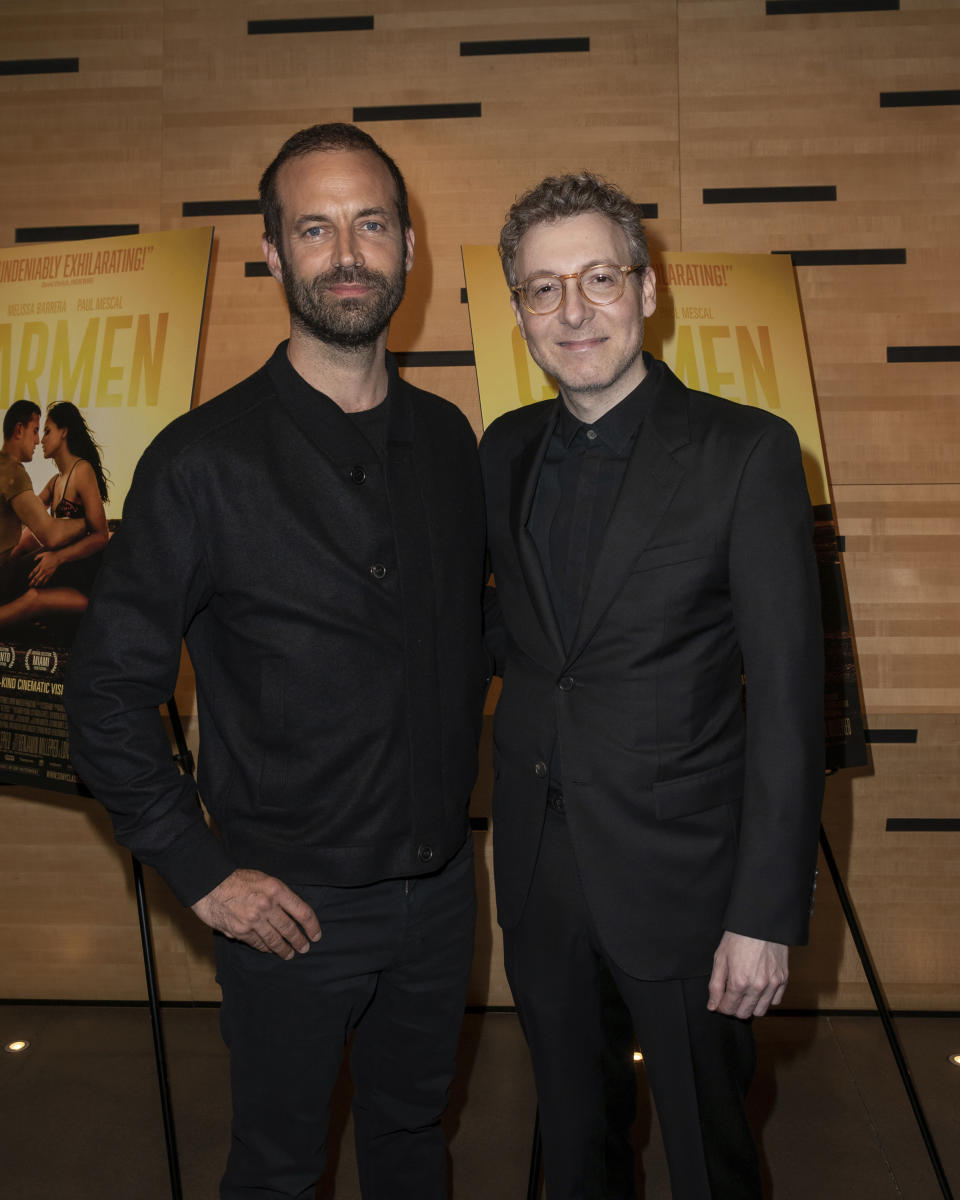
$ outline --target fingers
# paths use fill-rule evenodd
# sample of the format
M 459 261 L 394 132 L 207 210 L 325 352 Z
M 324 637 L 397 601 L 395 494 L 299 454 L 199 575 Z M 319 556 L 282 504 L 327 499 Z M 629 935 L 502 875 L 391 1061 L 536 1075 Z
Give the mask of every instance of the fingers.
M 240 940 L 261 952 L 275 954 L 288 961 L 298 953 L 306 953 L 312 944 L 321 938 L 321 929 L 315 913 L 306 903 L 279 880 L 258 871 L 237 869 L 215 889 L 192 906 L 197 915 L 209 925 L 233 939 Z
M 723 1001 L 726 988 L 727 977 L 726 972 L 726 961 L 717 953 L 714 960 L 714 964 L 708 986 L 708 1002 L 707 1007 L 709 1011 L 717 1011 Z
M 714 965 L 708 988 L 708 1009 L 741 1019 L 764 1015 L 770 1006 L 781 1003 L 788 979 L 787 947 L 729 933 L 723 935 L 714 958 Z

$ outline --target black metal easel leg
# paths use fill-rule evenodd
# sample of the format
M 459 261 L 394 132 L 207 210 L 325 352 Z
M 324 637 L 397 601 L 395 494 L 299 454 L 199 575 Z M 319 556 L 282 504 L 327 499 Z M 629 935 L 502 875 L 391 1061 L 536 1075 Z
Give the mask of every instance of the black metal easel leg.
M 152 938 L 149 924 L 143 878 L 142 867 L 136 858 L 132 857 L 133 874 L 149 1005 L 166 1146 L 172 1200 L 182 1200 L 182 1187 L 172 1109 L 167 1076 L 165 1051 L 163 1041 L 153 959 Z
M 924 1113 L 884 995 L 849 896 L 832 852 L 825 829 L 820 825 L 820 844 L 842 908 L 876 1005 L 889 1045 L 897 1066 L 944 1200 L 953 1200 L 953 1195 L 932 1134 Z
M 540 1182 L 542 1162 L 542 1143 L 541 1138 L 539 1108 L 536 1110 L 531 1151 L 528 1185 L 526 1196 L 528 1200 L 538 1200 L 540 1193 Z

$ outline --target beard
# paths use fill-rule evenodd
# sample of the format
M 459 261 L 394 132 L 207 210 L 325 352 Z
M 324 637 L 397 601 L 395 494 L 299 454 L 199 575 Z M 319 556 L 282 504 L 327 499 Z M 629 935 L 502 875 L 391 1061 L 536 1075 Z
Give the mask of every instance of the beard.
M 405 293 L 406 272 L 402 260 L 393 276 L 359 267 L 348 268 L 336 267 L 308 281 L 296 275 L 281 257 L 283 285 L 292 321 L 322 342 L 347 349 L 356 349 L 372 345 L 385 330 Z M 327 289 L 339 283 L 358 283 L 370 289 L 366 296 L 342 298 L 329 295 Z

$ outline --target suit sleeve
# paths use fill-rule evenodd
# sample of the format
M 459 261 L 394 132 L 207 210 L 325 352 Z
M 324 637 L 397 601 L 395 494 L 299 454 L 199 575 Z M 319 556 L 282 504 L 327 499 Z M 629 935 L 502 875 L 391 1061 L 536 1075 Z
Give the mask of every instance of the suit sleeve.
M 735 876 L 723 928 L 763 940 L 802 945 L 807 939 L 824 782 L 823 645 L 818 574 L 813 546 L 812 515 L 796 434 L 786 422 L 778 421 L 760 436 L 743 470 L 735 506 L 730 545 L 731 594 L 746 683 L 745 781 Z
M 235 869 L 204 821 L 194 781 L 177 770 L 158 707 L 173 695 L 179 667 L 183 634 L 211 592 L 201 529 L 186 486 L 178 479 L 175 467 L 154 442 L 139 464 L 125 506 L 121 527 L 109 545 L 89 607 L 72 650 L 65 690 L 72 762 L 86 785 L 109 812 L 117 839 L 141 861 L 159 870 L 183 904 L 193 904 Z

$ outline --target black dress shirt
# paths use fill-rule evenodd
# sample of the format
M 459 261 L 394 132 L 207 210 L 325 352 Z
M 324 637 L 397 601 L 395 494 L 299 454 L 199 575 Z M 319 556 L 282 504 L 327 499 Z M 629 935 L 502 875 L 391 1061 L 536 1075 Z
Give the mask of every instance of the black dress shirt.
M 606 528 L 610 520 L 645 412 L 660 383 L 659 361 L 648 359 L 648 372 L 639 386 L 592 424 L 583 423 L 562 404 L 543 463 L 528 525 L 544 570 L 566 648 L 572 643 L 590 575 Z

